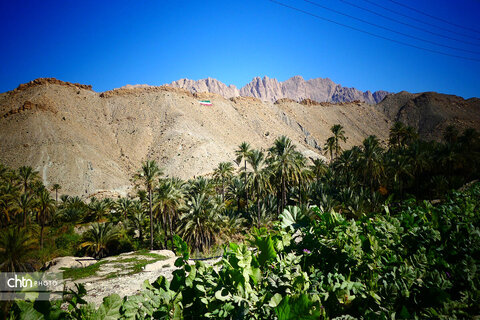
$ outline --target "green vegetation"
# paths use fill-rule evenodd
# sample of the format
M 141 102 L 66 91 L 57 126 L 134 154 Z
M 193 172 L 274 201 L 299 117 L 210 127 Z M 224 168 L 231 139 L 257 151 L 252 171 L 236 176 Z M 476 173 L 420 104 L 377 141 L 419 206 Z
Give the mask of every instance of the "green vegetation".
M 104 279 L 114 278 L 123 275 L 129 275 L 141 272 L 145 267 L 146 265 L 160 261 L 165 260 L 167 257 L 146 251 L 141 251 L 130 254 L 126 256 L 112 257 L 111 260 L 102 260 L 84 268 L 68 268 L 63 270 L 63 276 L 74 281 L 90 277 L 97 276 Z M 98 273 L 103 268 L 113 269 L 110 274 L 100 276 Z
M 480 140 L 477 131 L 467 130 L 461 134 L 452 127 L 446 128 L 443 142 L 423 141 L 411 127 L 398 123 L 391 128 L 388 145 L 371 135 L 360 145 L 344 151 L 341 144 L 348 138 L 340 125 L 332 126 L 332 137 L 328 138 L 325 149 L 331 160 L 329 164 L 319 159 L 307 160 L 287 137 L 279 137 L 268 151 L 256 150 L 244 141 L 236 151 L 238 170 L 229 162 L 220 163 L 211 177 L 198 177 L 188 181 L 162 177 L 162 171 L 154 161 L 146 161 L 136 176 L 137 194 L 132 198 L 83 201 L 79 198 L 62 195 L 58 203 L 47 201 L 47 206 L 41 204 L 43 186 L 35 180 L 35 172 L 20 173 L 1 166 L 0 208 L 2 233 L 20 230 L 40 239 L 45 228 L 44 255 L 51 257 L 57 244 L 75 248 L 75 254 L 112 255 L 127 251 L 172 247 L 180 254 L 171 283 L 162 277 L 152 284 L 146 284 L 142 295 L 123 298 L 111 296 L 97 309 L 82 303 L 83 288 L 71 294 L 70 309 L 62 312 L 55 303 L 47 306 L 21 302 L 14 305 L 11 315 L 20 315 L 29 312 L 54 319 L 53 312 L 64 318 L 95 319 L 109 310 L 112 318 L 139 319 L 191 319 L 214 318 L 237 319 L 402 319 L 425 318 L 432 319 L 473 318 L 480 315 L 480 268 L 480 183 L 454 192 L 480 176 Z M 8 256 L 15 256 L 16 265 L 25 267 L 32 256 L 29 243 L 14 244 L 1 240 L 0 255 L 7 251 L 3 247 L 18 248 L 18 254 L 9 248 Z M 223 258 L 215 269 L 200 262 L 189 266 L 190 250 L 198 255 L 223 246 Z M 75 236 L 74 225 L 89 223 L 88 230 L 81 236 Z M 138 257 L 132 272 L 139 272 L 148 259 Z M 55 236 L 54 231 L 65 228 L 64 236 Z M 141 251 L 140 255 L 149 256 L 148 251 Z
M 64 270 L 63 273 L 64 278 L 73 280 L 74 281 L 80 279 L 89 277 L 94 276 L 103 264 L 107 263 L 107 261 L 99 261 L 99 262 L 83 268 L 69 268 Z

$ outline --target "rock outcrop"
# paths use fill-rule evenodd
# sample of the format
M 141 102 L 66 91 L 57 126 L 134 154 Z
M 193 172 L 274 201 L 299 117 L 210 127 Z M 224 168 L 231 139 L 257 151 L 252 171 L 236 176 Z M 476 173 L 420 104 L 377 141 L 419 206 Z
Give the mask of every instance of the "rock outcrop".
M 209 92 L 218 94 L 226 98 L 230 98 L 239 96 L 239 90 L 233 85 L 227 86 L 223 83 L 215 79 L 211 78 L 198 80 L 197 81 L 188 79 L 181 79 L 177 81 L 171 82 L 170 86 L 186 89 L 192 93 Z
M 186 89 L 193 93 L 198 92 L 210 92 L 219 94 L 227 98 L 239 96 L 245 96 L 254 97 L 264 101 L 274 102 L 281 99 L 291 99 L 297 101 L 301 101 L 307 99 L 320 102 L 349 102 L 357 100 L 371 104 L 375 104 L 383 100 L 385 96 L 390 93 L 383 91 L 377 91 L 373 93 L 369 91 L 363 92 L 353 88 L 343 87 L 329 79 L 317 78 L 306 81 L 300 76 L 295 76 L 281 83 L 276 79 L 266 77 L 257 77 L 243 87 L 239 90 L 233 85 L 227 86 L 218 80 L 210 78 L 195 81 L 187 79 L 182 79 L 171 83 L 170 86 Z
M 60 85 L 68 87 L 78 88 L 81 89 L 92 90 L 92 86 L 91 85 L 87 85 L 75 83 L 72 83 L 56 79 L 57 78 L 38 78 L 36 79 L 31 81 L 27 83 L 21 84 L 14 90 L 10 92 L 16 92 L 24 90 L 28 88 L 33 87 L 39 85 L 51 84 Z

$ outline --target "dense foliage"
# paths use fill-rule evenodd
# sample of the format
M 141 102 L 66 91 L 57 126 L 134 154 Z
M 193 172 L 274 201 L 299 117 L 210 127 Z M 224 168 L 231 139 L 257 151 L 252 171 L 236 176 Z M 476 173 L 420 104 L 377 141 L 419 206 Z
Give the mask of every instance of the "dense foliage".
M 297 207 L 286 207 L 274 229 L 254 229 L 247 245 L 231 243 L 226 246 L 222 260 L 214 267 L 208 267 L 202 262 L 188 264 L 189 252 L 186 243 L 176 237 L 177 248 L 181 255 L 175 263 L 178 268 L 171 282 L 162 277 L 152 284 L 146 283 L 141 295 L 127 297 L 109 296 L 96 311 L 91 305 L 80 304 L 82 292 L 75 294 L 70 311 L 60 311 L 59 306 L 39 303 L 17 302 L 17 314 L 33 314 L 37 317 L 56 319 L 64 318 L 103 319 L 106 314 L 113 319 L 201 319 L 205 318 L 246 319 L 391 319 L 436 318 L 444 319 L 469 318 L 480 314 L 480 273 L 478 269 L 480 254 L 480 184 L 476 184 L 465 192 L 452 192 L 442 204 L 434 205 L 427 201 L 419 204 L 409 200 L 395 206 L 386 206 L 382 212 L 374 213 L 357 220 L 349 220 L 332 210 L 328 212 L 315 207 L 302 211 Z
M 98 257 L 145 248 L 173 248 L 182 254 L 171 282 L 161 278 L 152 284 L 145 284 L 143 295 L 123 298 L 110 296 L 98 310 L 82 303 L 83 287 L 69 296 L 69 311 L 61 311 L 58 304 L 17 302 L 11 315 L 96 319 L 108 314 L 113 318 L 143 319 L 148 318 L 306 319 L 331 318 L 465 318 L 480 314 L 476 301 L 480 301 L 478 268 L 480 241 L 479 218 L 480 185 L 476 184 L 464 191 L 449 192 L 480 176 L 480 140 L 477 131 L 467 130 L 460 135 L 452 126 L 446 129 L 443 142 L 422 141 L 411 127 L 397 123 L 391 128 L 388 146 L 371 135 L 360 145 L 344 151 L 341 145 L 347 138 L 342 126 L 335 125 L 324 149 L 330 157 L 330 164 L 320 159 L 306 159 L 287 137 L 279 137 L 267 151 L 254 149 L 247 143 L 242 143 L 236 152 L 237 173 L 231 162 L 221 162 L 210 177 L 198 177 L 188 181 L 162 177 L 162 171 L 154 161 L 147 161 L 133 178 L 136 183 L 136 194 L 120 199 L 83 199 L 66 195 L 57 196 L 62 187 L 56 184 L 47 190 L 32 167 L 22 167 L 16 170 L 0 166 L 0 267 L 2 271 L 34 270 L 56 255 L 88 255 Z M 223 260 L 213 268 L 200 263 L 188 264 L 189 253 L 204 254 L 216 247 L 223 247 Z

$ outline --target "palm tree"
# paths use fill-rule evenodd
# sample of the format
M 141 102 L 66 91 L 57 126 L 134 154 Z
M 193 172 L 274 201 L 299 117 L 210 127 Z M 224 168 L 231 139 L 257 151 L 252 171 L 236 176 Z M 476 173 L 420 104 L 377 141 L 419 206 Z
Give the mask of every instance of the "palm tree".
M 214 177 L 219 180 L 221 181 L 221 188 L 222 202 L 226 201 L 225 200 L 225 182 L 226 180 L 231 178 L 233 174 L 234 169 L 232 163 L 230 162 L 221 162 L 215 170 L 214 173 Z
M 61 200 L 63 206 L 68 200 L 69 202 L 70 196 L 65 194 L 60 196 L 60 200 Z
M 159 186 L 155 189 L 154 204 L 154 209 L 156 213 L 156 218 L 160 217 L 162 223 L 165 236 L 165 248 L 167 248 L 167 228 L 170 232 L 170 238 L 172 249 L 173 251 L 173 226 L 178 217 L 177 212 L 178 208 L 182 205 L 184 195 L 183 184 L 181 180 L 177 179 L 166 179 L 164 180 L 160 180 Z
M 52 187 L 52 191 L 55 191 L 55 202 L 58 203 L 58 190 L 62 189 L 61 188 L 61 186 L 59 184 L 55 183 Z
M 446 143 L 452 145 L 458 140 L 459 134 L 459 133 L 455 126 L 451 125 L 450 125 L 446 127 L 443 133 L 443 138 Z
M 337 179 L 343 179 L 347 186 L 352 186 L 355 180 L 352 178 L 354 177 L 353 173 L 357 172 L 359 167 L 359 161 L 361 150 L 358 146 L 354 146 L 354 147 L 350 149 L 343 152 L 335 161 L 333 165 Z
M 414 142 L 418 140 L 419 136 L 417 131 L 414 127 L 410 126 L 407 126 L 405 130 L 405 133 L 403 139 L 403 145 L 410 145 Z
M 403 136 L 405 135 L 405 131 L 406 129 L 405 125 L 401 122 L 400 121 L 396 121 L 389 131 L 389 145 L 392 147 L 398 147 L 402 145 Z
M 335 158 L 337 158 L 341 150 L 341 148 L 339 142 L 340 140 L 344 142 L 345 143 L 347 139 L 345 136 L 345 132 L 343 126 L 340 125 L 340 124 L 336 124 L 331 127 L 331 132 L 333 133 L 335 154 Z
M 390 169 L 393 182 L 400 195 L 402 199 L 405 187 L 405 181 L 413 177 L 412 170 L 413 172 L 413 167 L 411 162 L 411 158 L 401 154 L 392 154 L 388 159 L 388 168 Z
M 384 174 L 384 168 L 382 159 L 383 155 L 383 150 L 377 137 L 372 135 L 363 140 L 363 145 L 362 152 L 360 155 L 360 165 L 359 170 L 361 170 L 361 175 L 363 176 L 363 180 L 364 184 L 368 184 L 373 191 L 374 184 L 380 184 L 380 181 Z
M 26 227 L 27 217 L 29 211 L 34 205 L 35 201 L 32 196 L 26 193 L 22 193 L 20 197 L 16 199 L 16 208 L 22 213 L 23 217 L 23 225 L 24 229 Z M 19 226 L 20 228 L 20 223 Z
M 260 221 L 261 209 L 260 204 L 261 196 L 264 190 L 268 188 L 269 184 L 269 172 L 266 166 L 265 158 L 264 153 L 258 150 L 254 150 L 247 156 L 247 160 L 250 165 L 252 169 L 248 174 L 249 178 L 248 180 L 256 194 L 257 212 L 258 217 L 257 222 Z
M 236 156 L 237 156 L 236 161 L 237 164 L 240 165 L 243 158 L 244 162 L 244 168 L 245 178 L 244 182 L 245 190 L 245 208 L 248 215 L 248 192 L 246 171 L 247 169 L 247 158 L 251 151 L 250 145 L 246 142 L 242 142 L 239 147 L 235 152 Z
M 402 122 L 396 121 L 390 129 L 389 136 L 389 143 L 390 147 L 398 148 L 399 147 L 404 147 L 407 145 L 409 145 L 418 139 L 418 134 L 414 127 L 409 126 L 405 126 Z
M 44 239 L 43 234 L 45 225 L 47 224 L 55 210 L 55 206 L 54 201 L 46 190 L 43 190 L 39 195 L 36 206 L 38 214 L 38 221 L 40 225 L 40 248 L 43 248 L 43 241 Z
M 316 180 L 318 180 L 326 174 L 328 170 L 328 166 L 324 160 L 319 158 L 315 159 L 310 159 L 312 160 L 312 164 L 310 167 L 311 170 Z
M 468 151 L 470 151 L 473 144 L 478 140 L 480 136 L 477 130 L 476 130 L 472 128 L 467 128 L 469 129 L 465 129 L 461 136 L 459 137 L 459 141 L 461 145 L 463 150 Z
M 0 271 L 5 272 L 18 272 L 33 271 L 32 260 L 32 255 L 36 250 L 35 241 L 29 234 L 25 232 L 25 229 L 9 228 L 0 232 Z
M 138 201 L 133 201 L 131 207 L 130 205 L 129 214 L 129 219 L 133 224 L 139 234 L 139 240 L 141 244 L 143 241 L 144 216 L 144 209 L 141 202 L 141 201 L 136 200 Z
M 10 171 L 8 167 L 4 166 L 1 162 L 0 164 L 0 180 L 5 180 L 6 174 Z
M 118 199 L 114 206 L 116 211 L 119 215 L 123 217 L 124 220 L 126 220 L 130 213 L 132 209 L 133 203 L 131 200 L 125 197 L 123 198 Z
M 149 207 L 150 227 L 150 250 L 153 250 L 153 219 L 152 198 L 152 194 L 154 187 L 155 182 L 157 177 L 163 174 L 162 170 L 158 167 L 157 163 L 153 160 L 149 160 L 143 163 L 142 162 L 142 167 L 140 171 L 135 175 L 134 179 L 141 182 L 146 189 L 148 194 Z
M 227 199 L 236 200 L 237 206 L 237 215 L 240 211 L 241 203 L 241 200 L 243 196 L 245 191 L 245 187 L 244 183 L 239 177 L 235 176 L 230 182 L 226 190 L 226 195 Z
M 109 210 L 109 204 L 105 200 L 101 201 L 98 200 L 94 198 L 92 198 L 90 203 L 88 206 L 87 216 L 83 219 L 86 221 L 96 221 L 101 219 L 106 215 Z
M 189 185 L 188 190 L 189 195 L 192 195 L 204 193 L 207 194 L 212 195 L 215 193 L 214 186 L 211 180 L 202 176 L 199 176 L 194 179 L 189 181 Z
M 220 231 L 220 222 L 218 214 L 219 209 L 213 197 L 203 194 L 198 194 L 194 197 L 191 197 L 188 203 L 189 211 L 181 216 L 181 224 L 178 230 L 183 239 L 193 248 L 202 251 L 214 244 Z
M 283 212 L 286 202 L 287 181 L 295 175 L 296 165 L 295 159 L 298 153 L 295 146 L 290 139 L 284 136 L 282 136 L 274 141 L 274 146 L 269 149 L 270 162 L 270 166 L 276 177 L 279 181 L 279 200 L 278 213 Z
M 324 151 L 328 151 L 330 155 L 330 161 L 333 162 L 333 152 L 335 149 L 335 138 L 333 137 L 329 137 L 326 142 L 323 149 Z
M 0 217 L 3 225 L 8 225 L 17 212 L 14 207 L 14 203 L 18 196 L 18 187 L 14 185 L 9 182 L 6 182 L 0 186 L 0 208 L 2 216 Z
M 98 259 L 104 257 L 108 252 L 108 246 L 114 241 L 118 239 L 119 234 L 117 229 L 110 223 L 93 223 L 88 231 L 84 235 L 84 241 L 80 245 L 81 248 L 86 248 L 87 252 L 92 254 L 93 257 Z
M 302 206 L 304 195 L 303 190 L 304 185 L 308 185 L 312 181 L 314 177 L 314 173 L 307 165 L 307 160 L 301 153 L 297 153 L 297 155 L 295 158 L 295 165 L 296 169 L 295 172 L 296 181 L 298 185 L 298 201 L 300 206 Z
M 32 167 L 28 166 L 23 166 L 18 169 L 20 179 L 22 183 L 23 187 L 23 192 L 26 193 L 28 189 L 28 184 L 38 179 L 39 178 L 38 173 L 38 171 L 34 171 Z
M 65 206 L 65 207 L 58 209 L 54 221 L 58 223 L 61 222 L 69 222 L 75 224 L 79 223 L 83 219 L 85 215 L 86 209 L 85 209 L 81 207 L 69 206 Z
M 478 173 L 478 167 L 480 163 L 479 158 L 480 160 L 480 135 L 475 129 L 469 128 L 464 131 L 458 140 L 459 144 L 459 152 L 461 153 L 459 166 L 466 175 L 471 180 L 476 176 L 478 176 L 477 171 Z

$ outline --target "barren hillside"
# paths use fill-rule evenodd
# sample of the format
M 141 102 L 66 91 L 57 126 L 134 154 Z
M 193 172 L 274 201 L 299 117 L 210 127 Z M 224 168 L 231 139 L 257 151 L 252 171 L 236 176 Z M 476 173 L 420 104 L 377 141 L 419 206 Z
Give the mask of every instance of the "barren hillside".
M 0 162 L 13 167 L 29 164 L 38 170 L 47 188 L 58 182 L 64 193 L 86 196 L 100 193 L 126 194 L 131 188 L 131 177 L 145 159 L 157 160 L 167 176 L 176 176 L 186 179 L 211 173 L 220 161 L 234 161 L 234 151 L 241 142 L 246 141 L 256 148 L 267 149 L 279 135 L 289 136 L 303 153 L 310 157 L 319 156 L 333 124 L 339 123 L 344 126 L 348 138 L 346 147 L 358 144 L 368 135 L 374 134 L 385 140 L 393 120 L 399 119 L 415 125 L 431 119 L 429 115 L 423 113 L 424 104 L 419 104 L 417 100 L 452 102 L 450 96 L 413 95 L 404 93 L 387 97 L 383 103 L 377 106 L 359 102 L 337 104 L 323 103 L 307 100 L 299 104 L 289 99 L 282 99 L 274 103 L 261 101 L 251 97 L 236 97 L 229 99 L 210 93 L 191 93 L 183 89 L 168 87 L 131 87 L 99 93 L 92 91 L 90 86 L 69 83 L 53 79 L 37 79 L 12 91 L 0 94 Z M 456 104 L 434 108 L 431 102 L 426 110 L 437 110 L 443 118 L 435 126 L 419 127 L 424 135 L 439 136 L 441 132 L 429 130 L 453 121 L 477 127 L 480 122 L 478 114 L 478 98 L 462 102 L 456 98 Z M 200 106 L 200 99 L 210 99 L 214 106 Z
M 441 136 L 444 129 L 449 125 L 453 125 L 461 131 L 467 128 L 471 128 L 480 129 L 480 99 L 474 98 L 466 100 L 458 96 L 441 94 L 433 92 L 418 93 L 414 94 L 403 91 L 397 94 L 387 96 L 377 107 L 383 113 L 392 121 L 400 121 L 416 128 L 424 139 L 431 139 L 438 140 Z

